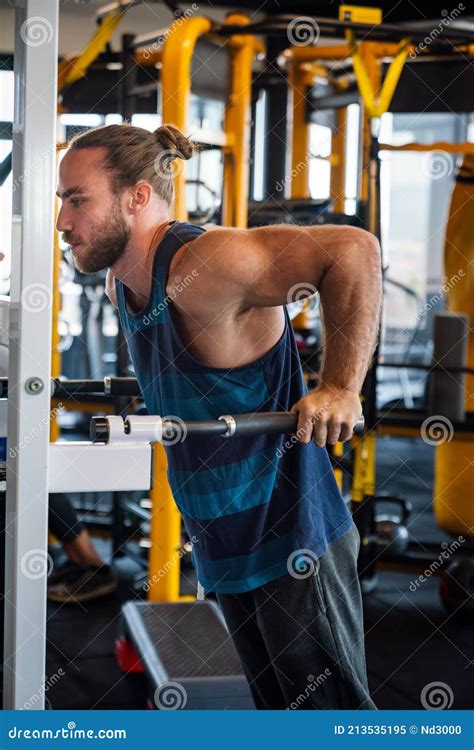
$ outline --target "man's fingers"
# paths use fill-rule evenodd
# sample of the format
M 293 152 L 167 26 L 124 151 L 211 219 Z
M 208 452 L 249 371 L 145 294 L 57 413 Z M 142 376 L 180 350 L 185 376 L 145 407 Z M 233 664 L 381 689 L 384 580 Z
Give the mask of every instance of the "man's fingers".
M 335 420 L 331 420 L 328 425 L 327 434 L 327 442 L 332 445 L 336 444 L 340 440 L 341 430 L 343 428 L 343 424 L 339 421 Z
M 328 435 L 328 422 L 321 420 L 314 418 L 313 433 L 314 440 L 319 447 L 324 447 L 327 441 Z
M 320 447 L 324 447 L 325 444 L 334 445 L 338 442 L 344 442 L 350 439 L 353 433 L 353 421 L 340 414 L 334 415 L 328 419 L 327 413 L 321 411 L 314 413 L 293 408 L 292 413 L 298 414 L 298 420 L 296 430 L 296 436 L 301 443 L 307 444 L 313 440 Z
M 298 414 L 298 421 L 297 426 L 296 435 L 299 441 L 306 444 L 310 442 L 312 438 L 313 428 L 313 420 L 310 414 L 306 412 L 300 411 Z

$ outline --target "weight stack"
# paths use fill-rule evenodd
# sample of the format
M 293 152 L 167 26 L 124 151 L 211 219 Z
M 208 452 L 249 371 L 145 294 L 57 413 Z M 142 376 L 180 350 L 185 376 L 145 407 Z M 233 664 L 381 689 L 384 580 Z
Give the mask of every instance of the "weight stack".
M 248 684 L 242 671 L 241 663 L 217 605 L 209 601 L 172 603 L 127 602 L 122 609 L 123 622 L 126 635 L 132 642 L 141 660 L 148 683 L 149 703 L 152 708 L 163 710 L 224 710 L 255 709 Z

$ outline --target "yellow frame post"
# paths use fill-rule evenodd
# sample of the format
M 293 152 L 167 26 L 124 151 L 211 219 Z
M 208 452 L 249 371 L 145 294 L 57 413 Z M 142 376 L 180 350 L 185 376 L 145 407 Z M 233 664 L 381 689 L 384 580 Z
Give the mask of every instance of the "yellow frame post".
M 291 62 L 288 67 L 288 81 L 290 106 L 289 107 L 289 122 L 291 150 L 291 173 L 290 194 L 292 198 L 310 198 L 309 181 L 309 124 L 306 120 L 306 93 L 308 85 L 312 82 L 316 73 L 316 65 L 309 63 Z
M 333 132 L 331 154 L 330 189 L 330 197 L 333 202 L 332 207 L 335 212 L 344 213 L 345 209 L 345 187 L 346 165 L 346 147 L 347 125 L 347 108 L 343 107 L 336 110 L 336 132 Z
M 229 38 L 231 61 L 231 88 L 229 98 L 225 108 L 224 127 L 227 143 L 224 153 L 222 220 L 224 226 L 247 228 L 249 171 L 252 66 L 257 44 L 256 37 L 249 35 L 236 35 Z M 236 13 L 229 15 L 226 19 L 227 24 L 247 25 L 250 21 L 245 15 Z
M 174 24 L 170 29 L 163 46 L 162 57 L 161 82 L 162 88 L 162 115 L 164 123 L 174 125 L 179 129 L 186 132 L 188 117 L 191 86 L 191 62 L 196 43 L 199 37 L 207 33 L 211 30 L 212 25 L 209 19 L 201 17 L 186 18 L 179 24 Z M 173 164 L 179 163 L 176 169 L 174 183 L 175 192 L 174 217 L 180 221 L 187 221 L 188 213 L 186 205 L 186 163 L 182 160 L 175 160 Z

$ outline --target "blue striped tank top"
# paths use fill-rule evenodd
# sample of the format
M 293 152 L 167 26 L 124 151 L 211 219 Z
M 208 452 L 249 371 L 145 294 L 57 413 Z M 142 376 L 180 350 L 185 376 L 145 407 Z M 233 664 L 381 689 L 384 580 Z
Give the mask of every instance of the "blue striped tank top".
M 193 559 L 198 579 L 206 591 L 223 594 L 249 591 L 290 572 L 289 562 L 300 554 L 320 557 L 331 543 L 344 534 L 352 525 L 352 518 L 335 480 L 327 451 L 312 442 L 305 445 L 288 435 L 260 435 L 253 437 L 189 436 L 184 441 L 165 446 L 168 464 L 168 479 L 187 532 L 193 543 Z M 264 411 L 289 411 L 307 390 L 288 312 L 285 307 L 285 329 L 279 341 L 257 361 L 235 368 L 208 367 L 191 355 L 180 339 L 169 312 L 170 300 L 165 293 L 170 262 L 183 243 L 189 243 L 204 231 L 201 227 L 176 221 L 171 224 L 154 255 L 150 298 L 145 308 L 137 314 L 131 314 L 126 306 L 124 285 L 116 278 L 116 287 L 120 319 L 133 365 L 148 413 L 195 421 L 217 419 L 220 415 Z

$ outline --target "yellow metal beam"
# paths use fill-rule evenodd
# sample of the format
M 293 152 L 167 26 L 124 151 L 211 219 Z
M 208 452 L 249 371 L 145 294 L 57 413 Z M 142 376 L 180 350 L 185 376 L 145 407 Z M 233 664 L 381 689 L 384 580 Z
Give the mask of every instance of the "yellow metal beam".
M 173 125 L 185 132 L 187 128 L 188 113 L 191 88 L 191 63 L 196 43 L 199 37 L 210 31 L 212 25 L 209 19 L 201 17 L 186 18 L 181 24 L 174 24 L 170 29 L 163 46 L 161 78 L 162 90 L 162 114 L 164 123 Z M 183 160 L 175 160 L 174 165 L 178 161 L 174 183 L 175 191 L 174 218 L 180 221 L 187 221 L 188 213 L 186 205 L 186 165 Z
M 366 114 L 370 118 L 379 117 L 388 110 L 391 101 L 401 74 L 409 50 L 409 42 L 407 38 L 403 39 L 398 46 L 398 50 L 388 69 L 382 85 L 379 59 L 374 53 L 373 43 L 367 42 L 357 44 L 353 30 L 347 30 L 346 36 L 351 52 L 352 62 L 360 94 L 363 101 Z
M 326 71 L 313 63 L 305 63 L 295 62 L 288 65 L 288 80 L 290 104 L 289 109 L 290 114 L 289 119 L 291 150 L 290 194 L 292 198 L 310 198 L 309 179 L 310 151 L 310 125 L 307 121 L 306 114 L 306 96 L 308 88 L 313 82 L 316 75 Z
M 117 8 L 104 18 L 86 47 L 79 55 L 74 55 L 67 58 L 60 62 L 58 70 L 58 93 L 60 93 L 63 87 L 71 84 L 85 76 L 89 67 L 103 50 L 111 38 L 127 10 L 128 6 L 121 8 Z
M 223 225 L 243 228 L 247 228 L 248 208 L 249 160 L 251 104 L 252 65 L 258 45 L 255 37 L 251 35 L 235 35 L 226 42 L 230 46 L 231 66 L 231 87 L 229 99 L 225 106 L 224 129 L 231 147 L 224 151 L 223 203 L 222 208 Z M 244 15 L 236 13 L 226 17 L 226 24 L 247 25 L 250 20 Z
M 296 61 L 304 62 L 327 61 L 339 61 L 351 57 L 352 53 L 350 44 L 342 44 L 338 45 L 324 45 L 300 47 L 293 47 L 289 48 L 283 53 L 286 58 Z M 373 55 L 378 59 L 384 58 L 389 59 L 395 57 L 399 51 L 399 43 L 375 42 L 366 42 L 372 45 Z M 415 46 L 409 43 L 407 51 L 409 53 L 415 50 Z
M 344 213 L 345 209 L 345 188 L 346 166 L 346 149 L 347 127 L 347 107 L 336 109 L 336 128 L 332 135 L 331 154 L 330 187 L 330 197 L 333 202 L 332 207 L 333 212 Z M 347 88 L 345 86 L 340 88 Z
M 371 431 L 361 438 L 353 438 L 352 442 L 354 453 L 354 464 L 353 479 L 351 491 L 351 499 L 355 502 L 362 502 L 365 496 L 374 496 L 376 484 L 375 477 L 376 437 L 375 432 Z
M 148 597 L 149 601 L 174 602 L 179 600 L 180 568 L 180 547 L 181 517 L 174 500 L 167 476 L 167 458 L 164 446 L 158 443 L 154 445 L 154 468 L 153 485 L 150 495 L 152 501 L 149 562 Z

